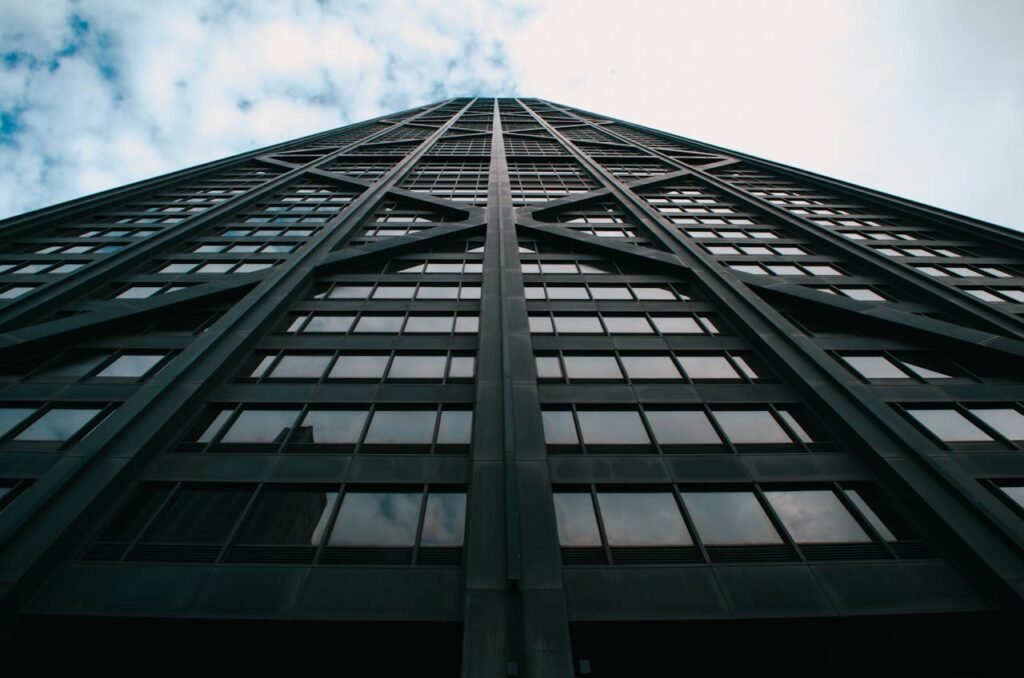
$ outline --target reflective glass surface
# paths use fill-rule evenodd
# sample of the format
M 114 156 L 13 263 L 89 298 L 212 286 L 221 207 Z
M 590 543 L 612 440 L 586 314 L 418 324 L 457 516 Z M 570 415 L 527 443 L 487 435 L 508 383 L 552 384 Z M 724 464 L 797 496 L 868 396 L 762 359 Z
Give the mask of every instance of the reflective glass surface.
M 833 492 L 826 490 L 802 490 L 800 491 L 766 491 L 765 495 L 794 540 L 799 543 L 841 543 L 870 542 L 869 537 L 845 508 Z
M 397 492 L 349 492 L 344 496 L 339 513 L 328 543 L 333 546 L 411 547 L 414 543 L 420 509 L 421 493 Z
M 783 542 L 754 495 L 749 492 L 684 492 L 682 496 L 686 507 L 703 542 L 708 545 L 776 544 Z
M 688 546 L 692 542 L 675 500 L 670 492 L 600 492 L 597 496 L 609 546 Z

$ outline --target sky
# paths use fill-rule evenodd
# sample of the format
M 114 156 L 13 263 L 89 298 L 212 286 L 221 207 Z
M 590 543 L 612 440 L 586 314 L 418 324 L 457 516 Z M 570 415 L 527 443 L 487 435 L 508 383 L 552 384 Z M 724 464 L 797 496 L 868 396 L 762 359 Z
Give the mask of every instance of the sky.
M 1024 1 L 1018 0 L 638 0 L 382 0 L 333 2 L 329 0 L 177 0 L 168 4 L 123 0 L 0 0 L 0 218 L 274 143 L 454 96 L 527 96 L 548 99 L 832 176 L 1024 231 Z

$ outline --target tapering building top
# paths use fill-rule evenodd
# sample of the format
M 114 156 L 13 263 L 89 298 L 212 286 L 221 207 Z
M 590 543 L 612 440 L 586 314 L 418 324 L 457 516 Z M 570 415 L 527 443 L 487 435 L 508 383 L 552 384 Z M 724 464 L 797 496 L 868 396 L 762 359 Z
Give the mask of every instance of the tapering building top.
M 0 570 L 0 608 L 13 655 L 48 647 L 56 633 L 85 649 L 111 635 L 157 651 L 171 638 L 208 652 L 259 645 L 290 647 L 341 643 L 348 661 L 371 661 L 388 673 L 413 669 L 462 676 L 617 676 L 709 661 L 726 670 L 805 665 L 852 673 L 881 668 L 939 672 L 988 670 L 1010 655 L 1024 589 L 1024 237 L 1010 230 L 735 152 L 537 99 L 454 99 L 292 141 L 33 212 L 0 223 Z M 775 654 L 798 639 L 800 658 Z

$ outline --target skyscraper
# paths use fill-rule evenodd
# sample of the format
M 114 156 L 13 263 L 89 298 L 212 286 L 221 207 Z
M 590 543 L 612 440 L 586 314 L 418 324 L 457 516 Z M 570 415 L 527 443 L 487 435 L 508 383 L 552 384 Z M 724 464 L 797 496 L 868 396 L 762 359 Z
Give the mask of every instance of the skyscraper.
M 492 676 L 649 675 L 660 667 L 777 668 L 796 673 L 885 670 L 985 672 L 1011 655 L 1024 589 L 1024 237 L 1006 229 L 728 150 L 537 99 L 455 99 L 292 141 L 33 212 L 3 222 L 0 305 L 0 602 L 9 654 L 117 641 L 136 648 L 311 656 L 439 675 Z

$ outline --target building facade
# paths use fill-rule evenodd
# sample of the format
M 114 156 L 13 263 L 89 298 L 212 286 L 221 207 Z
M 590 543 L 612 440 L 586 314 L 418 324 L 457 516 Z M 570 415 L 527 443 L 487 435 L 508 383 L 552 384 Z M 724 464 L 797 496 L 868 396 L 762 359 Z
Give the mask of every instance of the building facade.
M 0 617 L 9 657 L 61 647 L 90 648 L 112 636 L 139 648 L 261 656 L 319 650 L 382 669 L 470 676 L 645 676 L 657 667 L 782 668 L 792 673 L 904 670 L 972 674 L 998 670 L 1019 635 L 1024 561 L 1024 237 L 1013 231 L 728 150 L 537 99 L 453 99 L 256 151 L 8 219 L 0 231 Z

